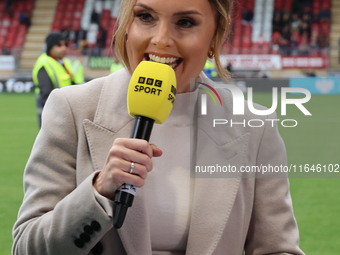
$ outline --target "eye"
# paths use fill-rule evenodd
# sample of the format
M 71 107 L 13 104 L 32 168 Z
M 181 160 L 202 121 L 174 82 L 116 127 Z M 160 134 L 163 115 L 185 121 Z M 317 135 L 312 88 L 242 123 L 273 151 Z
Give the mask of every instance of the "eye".
M 143 22 L 149 22 L 153 20 L 153 18 L 151 14 L 147 13 L 140 13 L 135 16 L 137 17 Z
M 178 25 L 181 27 L 185 28 L 189 28 L 196 25 L 196 24 L 193 20 L 189 19 L 182 19 L 178 21 L 177 24 Z

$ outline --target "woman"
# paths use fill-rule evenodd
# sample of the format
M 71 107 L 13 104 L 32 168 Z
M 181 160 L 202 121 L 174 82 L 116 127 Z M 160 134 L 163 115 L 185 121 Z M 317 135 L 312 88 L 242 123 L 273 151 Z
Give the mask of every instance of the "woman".
M 85 85 L 56 90 L 52 93 L 44 109 L 42 126 L 26 168 L 24 177 L 25 195 L 13 233 L 14 237 L 13 254 L 22 254 L 203 254 L 268 254 L 303 254 L 298 245 L 298 230 L 293 214 L 287 178 L 267 179 L 243 178 L 240 173 L 237 178 L 190 178 L 190 160 L 197 158 L 196 164 L 205 156 L 222 164 L 227 163 L 240 167 L 245 164 L 286 164 L 285 148 L 276 128 L 264 128 L 252 129 L 241 127 L 212 129 L 203 118 L 197 118 L 197 147 L 190 156 L 190 130 L 195 122 L 189 116 L 189 103 L 191 97 L 199 97 L 198 89 L 190 85 L 190 77 L 204 77 L 202 72 L 207 56 L 214 57 L 221 75 L 225 75 L 220 63 L 218 51 L 229 23 L 230 2 L 225 0 L 174 0 L 170 1 L 152 0 L 123 1 L 116 36 L 116 52 L 126 67 L 106 77 L 94 80 Z M 127 113 L 126 101 L 127 87 L 133 71 L 142 60 L 165 62 L 174 68 L 177 80 L 177 95 L 173 110 L 164 125 L 155 125 L 150 142 L 128 138 L 134 121 Z M 124 183 L 134 184 L 139 188 L 132 207 L 128 211 L 123 227 L 117 231 L 113 226 L 113 199 L 116 189 Z M 231 97 L 229 92 L 220 90 L 225 104 L 224 108 L 216 108 L 209 102 L 208 113 L 211 118 L 216 115 L 212 110 L 231 118 Z M 251 117 L 247 111 L 247 118 Z

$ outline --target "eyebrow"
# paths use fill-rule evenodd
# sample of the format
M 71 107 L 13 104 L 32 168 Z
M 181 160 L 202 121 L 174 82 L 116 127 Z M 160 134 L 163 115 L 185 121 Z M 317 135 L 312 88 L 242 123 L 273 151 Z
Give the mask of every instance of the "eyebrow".
M 195 10 L 188 10 L 190 11 L 178 12 L 173 15 L 185 15 L 194 14 L 203 16 L 202 14 Z M 139 3 L 134 6 L 138 6 L 150 11 L 155 12 L 156 12 L 155 10 L 148 6 L 144 4 L 140 3 Z

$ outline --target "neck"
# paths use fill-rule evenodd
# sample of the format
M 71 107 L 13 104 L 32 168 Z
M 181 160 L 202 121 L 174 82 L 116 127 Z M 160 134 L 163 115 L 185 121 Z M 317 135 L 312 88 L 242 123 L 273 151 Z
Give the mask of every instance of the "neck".
M 51 53 L 47 55 L 53 58 L 58 61 L 63 60 L 57 57 Z

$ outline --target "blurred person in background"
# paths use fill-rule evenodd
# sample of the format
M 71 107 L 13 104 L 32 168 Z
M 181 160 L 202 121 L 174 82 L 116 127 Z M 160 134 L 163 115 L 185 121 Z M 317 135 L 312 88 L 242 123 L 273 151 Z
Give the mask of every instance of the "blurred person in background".
M 319 23 L 320 21 L 319 13 L 320 15 L 320 13 L 318 9 L 315 9 L 313 12 L 311 20 L 311 23 Z
M 310 52 L 310 39 L 307 31 L 304 31 L 300 38 L 298 49 L 299 49 L 299 55 L 306 56 L 308 56 Z
M 110 72 L 112 73 L 117 71 L 125 67 L 119 62 L 119 60 L 115 57 L 114 56 L 114 60 L 110 68 Z
M 290 55 L 291 47 L 290 49 L 290 44 L 291 36 L 290 27 L 289 25 L 285 25 L 282 30 L 282 32 L 279 39 L 280 45 L 280 54 L 283 55 Z
M 46 101 L 53 89 L 60 88 L 74 84 L 77 84 L 74 78 L 74 73 L 71 61 L 65 57 L 67 50 L 67 40 L 63 37 L 61 33 L 57 32 L 53 32 L 48 35 L 45 40 L 46 44 L 46 52 L 42 53 L 37 60 L 33 68 L 32 73 L 32 77 L 36 88 L 35 90 L 37 98 L 38 118 L 39 122 L 39 126 L 41 126 L 41 113 L 45 105 Z
M 26 12 L 20 12 L 19 21 L 20 19 L 20 24 L 24 24 L 28 27 L 30 27 L 31 23 L 31 20 L 28 13 Z
M 80 55 L 75 61 L 74 60 L 72 64 L 74 75 L 74 83 L 77 84 L 83 84 L 84 82 L 84 72 L 83 63 L 84 59 L 82 55 Z
M 290 46 L 291 50 L 291 55 L 293 56 L 297 56 L 299 53 L 299 48 L 300 36 L 299 32 L 296 31 L 291 34 Z
M 273 24 L 273 32 L 280 32 L 281 34 L 282 30 L 283 24 L 281 17 L 281 13 L 280 11 L 276 11 L 273 16 L 274 16 L 272 26 Z
M 282 18 L 282 24 L 283 26 L 281 27 L 290 26 L 292 21 L 291 20 L 291 13 L 289 12 L 284 12 Z
M 5 0 L 5 5 L 6 11 L 12 19 L 13 16 L 12 4 L 13 0 Z
M 207 77 L 211 79 L 212 78 L 216 78 L 218 76 L 218 72 L 216 71 L 214 62 L 208 58 L 207 58 L 204 68 L 204 70 L 203 70 Z
M 1 50 L 1 55 L 11 55 L 11 52 L 6 45 L 2 47 L 4 48 Z
M 325 10 L 325 5 L 323 4 L 322 8 L 319 14 L 320 23 L 321 22 L 325 22 L 329 23 L 331 19 L 330 20 L 331 16 L 330 10 L 326 9 Z
M 242 24 L 246 25 L 248 24 L 252 24 L 253 19 L 253 15 L 254 16 L 252 11 L 247 8 L 244 8 L 242 12 Z
M 300 26 L 300 24 L 301 22 L 297 13 L 293 13 L 292 17 L 291 28 L 291 33 L 298 32 L 299 32 Z
M 216 106 L 212 100 L 207 100 L 210 117 L 191 115 L 191 99 L 199 101 L 205 91 L 198 89 L 198 83 L 190 83 L 191 78 L 203 78 L 214 87 L 214 82 L 207 78 L 203 71 L 207 58 L 214 59 L 219 75 L 224 78 L 229 77 L 220 60 L 220 49 L 227 36 L 227 30 L 231 21 L 232 0 L 122 0 L 115 35 L 115 53 L 125 67 L 105 77 L 95 79 L 81 86 L 71 86 L 54 90 L 47 101 L 43 114 L 42 127 L 37 137 L 25 170 L 24 179 L 25 195 L 13 231 L 13 255 L 121 255 L 125 254 L 156 255 L 212 254 L 217 255 L 287 254 L 304 255 L 299 246 L 299 232 L 294 216 L 287 175 L 276 178 L 257 178 L 255 172 L 249 178 L 238 171 L 236 178 L 191 178 L 190 161 L 205 157 L 224 165 L 232 165 L 236 167 L 268 165 L 277 166 L 287 165 L 286 150 L 276 124 L 264 120 L 277 118 L 275 113 L 265 116 L 253 115 L 247 107 L 243 116 L 232 115 L 232 95 L 229 90 L 216 88 L 225 104 Z M 149 61 L 166 64 L 175 71 L 177 87 L 176 99 L 169 117 L 163 124 L 154 126 L 150 141 L 129 138 L 134 121 L 127 110 L 127 94 L 131 76 L 142 61 Z M 117 189 L 126 182 L 139 188 L 133 205 L 127 213 L 124 225 L 119 229 L 113 228 L 114 210 L 114 199 Z M 222 126 L 213 128 L 209 120 L 219 116 L 237 121 L 259 118 L 267 124 L 256 128 L 240 125 L 230 127 Z M 192 130 L 197 136 L 193 142 L 199 144 L 190 150 Z M 266 109 L 257 104 L 256 109 Z
M 306 33 L 307 33 L 307 37 L 309 38 L 311 33 L 311 29 L 310 25 L 306 22 L 305 21 L 301 23 L 300 28 L 300 34 L 301 36 Z

